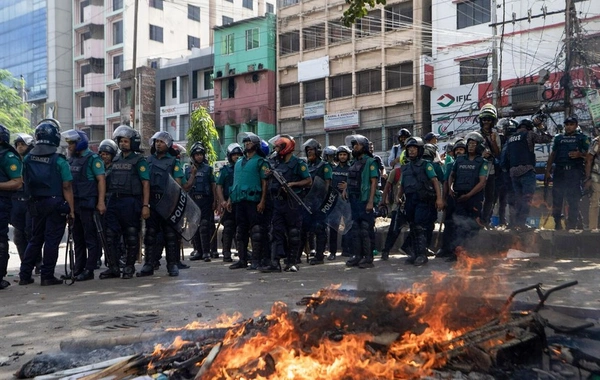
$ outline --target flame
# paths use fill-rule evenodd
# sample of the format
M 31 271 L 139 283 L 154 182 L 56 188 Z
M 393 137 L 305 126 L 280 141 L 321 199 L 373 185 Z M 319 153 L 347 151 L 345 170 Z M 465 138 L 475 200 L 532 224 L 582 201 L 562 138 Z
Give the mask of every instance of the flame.
M 149 363 L 148 368 L 151 369 L 154 367 L 153 363 L 166 358 L 172 356 L 187 345 L 192 344 L 192 342 L 187 341 L 183 340 L 180 336 L 177 336 L 173 342 L 167 347 L 165 347 L 161 344 L 157 344 L 154 348 L 154 350 L 151 355 L 154 360 Z

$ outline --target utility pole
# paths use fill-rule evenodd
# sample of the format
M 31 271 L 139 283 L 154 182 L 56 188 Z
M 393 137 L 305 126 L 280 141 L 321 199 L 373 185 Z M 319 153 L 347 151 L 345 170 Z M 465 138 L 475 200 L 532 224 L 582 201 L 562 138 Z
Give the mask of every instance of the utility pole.
M 130 107 L 133 112 L 129 112 L 132 116 L 131 127 L 135 129 L 136 110 L 135 108 L 136 100 L 137 74 L 137 36 L 138 20 L 139 0 L 135 0 L 134 7 L 134 18 L 133 41 L 133 79 L 131 89 L 132 97 L 131 95 Z M 141 136 L 141 122 L 139 130 Z
M 497 34 L 497 7 L 496 0 L 492 0 L 491 5 L 491 11 L 492 33 L 492 90 L 492 104 L 498 109 L 499 85 L 500 87 L 498 76 L 499 78 L 498 67 L 498 57 Z
M 573 24 L 572 19 L 575 15 L 575 10 L 573 0 L 566 0 L 565 17 L 565 67 L 562 79 L 560 80 L 564 90 L 564 113 L 565 119 L 571 115 L 571 92 L 572 84 L 570 72 L 571 71 L 573 43 Z

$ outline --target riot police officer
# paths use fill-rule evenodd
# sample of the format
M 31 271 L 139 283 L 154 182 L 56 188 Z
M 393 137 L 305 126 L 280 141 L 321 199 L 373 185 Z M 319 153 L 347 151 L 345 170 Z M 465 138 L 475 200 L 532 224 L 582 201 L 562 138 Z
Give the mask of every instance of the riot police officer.
M 74 275 L 77 281 L 85 281 L 93 279 L 98 259 L 101 255 L 101 250 L 94 219 L 94 212 L 103 215 L 106 210 L 105 201 L 106 187 L 104 166 L 100 157 L 88 148 L 88 136 L 83 132 L 72 129 L 62 133 L 63 138 L 68 144 L 70 170 L 73 177 L 72 185 L 75 203 L 75 218 L 73 222 L 73 237 L 75 256 Z
M 422 159 L 432 164 L 439 185 L 442 187 L 443 185 L 445 174 L 445 169 L 440 160 L 437 146 L 433 144 L 429 143 L 424 143 L 423 150 Z M 426 229 L 427 245 L 431 245 L 433 233 L 435 226 L 435 222 L 437 219 L 437 214 L 433 213 L 429 224 Z M 444 199 L 442 195 L 442 200 Z
M 314 233 L 316 240 L 316 252 L 314 257 L 309 261 L 310 265 L 324 264 L 324 252 L 327 241 L 327 237 L 325 220 L 321 219 L 309 214 L 303 210 L 302 241 L 300 249 L 304 248 L 304 242 L 308 239 L 309 233 Z M 332 175 L 332 169 L 330 164 L 322 159 L 322 149 L 321 144 L 314 139 L 308 139 L 302 146 L 307 158 L 309 173 L 313 181 L 317 176 L 325 181 L 325 188 L 327 191 L 331 183 Z M 301 256 L 301 250 L 298 255 Z
M 22 175 L 22 168 L 20 156 L 16 149 L 10 145 L 10 132 L 5 126 L 0 124 L 0 290 L 8 287 L 11 284 L 3 278 L 7 275 L 9 255 L 8 237 L 9 223 L 11 217 L 12 197 L 15 192 L 22 187 L 23 180 Z
M 140 277 L 153 275 L 155 263 L 159 260 L 156 254 L 157 237 L 161 232 L 165 243 L 167 270 L 169 276 L 174 277 L 179 275 L 179 269 L 177 265 L 179 254 L 178 233 L 163 216 L 158 213 L 156 206 L 167 191 L 170 175 L 180 186 L 184 173 L 180 163 L 176 157 L 176 152 L 172 149 L 173 141 L 169 132 L 161 131 L 156 133 L 150 138 L 151 154 L 147 159 L 150 171 L 150 216 L 146 221 L 144 238 L 145 260 L 142 269 L 136 275 Z
M 557 134 L 554 138 L 552 150 L 547 162 L 545 176 L 545 185 L 549 182 L 553 169 L 553 163 L 555 166 L 553 175 L 552 202 L 552 213 L 555 223 L 555 229 L 558 230 L 562 229 L 562 223 L 561 219 L 563 202 L 566 199 L 569 209 L 566 226 L 568 230 L 576 229 L 579 212 L 579 204 L 581 196 L 581 182 L 584 177 L 585 173 L 584 161 L 590 144 L 590 139 L 578 130 L 578 120 L 572 116 L 565 120 L 565 129 L 564 134 Z
M 495 167 L 496 162 L 500 157 L 501 145 L 502 147 L 500 135 L 493 130 L 498 120 L 496 107 L 488 103 L 482 107 L 478 116 L 480 127 L 480 133 L 484 139 L 484 144 L 485 150 L 481 156 L 489 162 L 489 172 L 486 184 L 484 198 L 484 203 L 482 211 L 482 221 L 485 227 L 489 227 L 490 222 L 496 195 L 496 177 L 497 175 Z
M 237 161 L 243 154 L 241 146 L 237 143 L 231 143 L 227 148 L 227 156 L 228 164 L 222 167 L 219 172 L 216 182 L 216 190 L 223 212 L 221 216 L 221 224 L 223 225 L 222 240 L 223 262 L 232 262 L 231 251 L 232 243 L 234 239 L 236 227 L 235 210 L 227 211 L 227 202 L 229 199 L 234 178 L 234 168 Z
M 106 176 L 108 177 L 108 173 L 112 165 L 112 161 L 118 152 L 118 146 L 112 139 L 106 139 L 101 141 L 98 148 L 98 153 L 104 163 Z
M 350 267 L 369 268 L 374 267 L 373 260 L 373 253 L 370 236 L 370 232 L 374 227 L 374 200 L 379 172 L 377 165 L 369 150 L 369 141 L 366 137 L 357 134 L 345 137 L 345 144 L 352 147 L 352 154 L 354 161 L 349 169 L 347 187 L 342 196 L 350 201 L 352 213 L 352 227 L 350 231 L 353 253 L 353 257 L 345 264 Z
M 449 262 L 456 261 L 456 248 L 459 246 L 463 247 L 467 240 L 476 234 L 483 225 L 481 221 L 481 211 L 483 206 L 484 192 L 490 164 L 481 156 L 485 150 L 484 139 L 479 132 L 470 132 L 465 137 L 467 144 L 467 153 L 456 158 L 449 180 L 449 193 L 454 199 L 456 207 L 453 218 L 455 229 L 455 237 L 451 248 L 452 254 L 445 260 Z
M 405 141 L 412 136 L 409 130 L 403 127 L 399 132 L 398 130 L 397 138 L 398 144 L 394 145 L 391 150 L 388 156 L 388 166 L 395 168 L 400 166 L 405 163 L 404 154 L 403 154 L 405 146 Z
M 113 160 L 108 180 L 108 191 L 110 195 L 105 216 L 107 241 L 110 251 L 107 255 L 109 268 L 100 274 L 99 279 L 116 278 L 121 276 L 119 266 L 119 251 L 118 246 L 122 238 L 125 244 L 126 260 L 122 278 L 131 279 L 135 272 L 135 262 L 140 250 L 139 234 L 141 225 L 140 218 L 148 219 L 150 215 L 150 193 L 149 186 L 150 174 L 147 162 L 140 151 L 141 137 L 138 131 L 126 125 L 121 125 L 113 132 L 113 138 L 119 147 L 120 151 Z
M 24 191 L 24 186 L 21 186 L 17 191 L 13 193 L 12 200 L 12 205 L 10 223 L 13 227 L 13 240 L 16 246 L 20 259 L 23 260 L 25 250 L 31 235 L 31 218 L 27 208 L 27 198 Z M 14 146 L 21 160 L 30 152 L 34 145 L 33 137 L 25 133 L 17 133 L 13 141 Z M 39 274 L 39 266 L 36 264 L 36 270 Z M 41 266 L 41 256 L 39 264 Z
M 332 169 L 332 180 L 331 184 L 335 189 L 341 193 L 346 189 L 350 164 L 351 149 L 345 145 L 341 145 L 337 148 L 336 155 L 337 166 L 336 164 Z M 335 260 L 337 253 L 338 230 L 331 227 L 329 227 L 329 253 L 328 260 Z M 342 237 L 342 256 L 350 256 L 349 240 L 346 233 Z
M 187 183 L 183 186 L 184 190 L 188 191 L 190 196 L 198 206 L 201 212 L 201 218 L 197 234 L 194 236 L 195 244 L 198 248 L 196 254 L 190 257 L 190 260 L 198 260 L 201 258 L 206 262 L 211 262 L 211 232 L 214 225 L 214 210 L 216 209 L 215 186 L 215 181 L 212 167 L 205 161 L 206 153 L 206 148 L 199 142 L 195 142 L 190 149 L 191 160 L 191 164 L 186 170 Z M 212 256 L 214 256 L 218 257 L 218 253 L 214 253 Z M 202 256 L 199 255 L 201 250 Z
M 33 283 L 32 271 L 43 247 L 43 258 L 41 270 L 41 285 L 45 286 L 62 284 L 64 282 L 54 276 L 60 242 L 63 237 L 68 216 L 71 222 L 74 218 L 74 200 L 72 186 L 72 177 L 68 163 L 65 158 L 56 152 L 61 142 L 60 125 L 55 119 L 44 119 L 36 128 L 35 133 L 36 145 L 25 158 L 24 165 L 25 191 L 31 197 L 30 210 L 32 217 L 32 237 L 25 252 L 24 259 L 21 263 L 19 285 L 27 285 Z
M 336 164 L 337 160 L 337 149 L 335 146 L 331 145 L 323 149 L 323 160 L 330 164 L 332 167 Z
M 267 171 L 270 167 L 264 157 L 264 153 L 261 148 L 261 138 L 252 132 L 243 132 L 238 135 L 238 140 L 244 148 L 244 156 L 236 162 L 234 170 L 234 179 L 229 200 L 226 209 L 230 212 L 235 206 L 236 224 L 236 245 L 238 252 L 239 260 L 230 266 L 230 269 L 246 268 L 248 263 L 248 241 L 252 240 L 253 266 L 258 267 L 263 254 L 263 247 L 265 238 L 267 221 L 265 221 L 263 215 L 266 206 L 267 186 Z

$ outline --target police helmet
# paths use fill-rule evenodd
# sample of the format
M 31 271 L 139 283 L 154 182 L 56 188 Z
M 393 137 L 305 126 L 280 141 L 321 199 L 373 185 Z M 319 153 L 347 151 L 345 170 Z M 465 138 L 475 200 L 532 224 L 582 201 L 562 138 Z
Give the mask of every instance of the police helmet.
M 311 138 L 306 141 L 302 146 L 303 150 L 306 154 L 308 149 L 314 149 L 315 153 L 316 156 L 320 158 L 322 153 L 322 148 L 321 144 L 314 139 Z
M 423 158 L 425 158 L 434 161 L 437 157 L 438 149 L 436 145 L 435 144 L 426 143 L 423 147 Z
M 232 156 L 237 154 L 239 155 L 243 155 L 243 151 L 241 147 L 238 143 L 232 143 L 228 145 L 227 150 L 227 158 L 229 162 L 232 162 Z
M 483 127 L 483 120 L 487 119 L 491 119 L 493 126 L 497 121 L 497 110 L 495 106 L 489 103 L 487 104 L 486 104 L 482 107 L 478 116 L 478 119 L 481 127 Z
M 117 153 L 118 151 L 118 147 L 116 143 L 112 140 L 110 139 L 106 139 L 102 141 L 101 142 L 98 149 L 99 154 L 100 153 L 105 152 L 109 154 L 114 157 Z
M 129 126 L 125 125 L 120 125 L 113 133 L 113 139 L 118 145 L 121 138 L 130 138 L 130 149 L 135 152 L 139 152 L 141 143 L 141 137 L 138 131 Z
M 155 140 L 159 140 L 166 144 L 168 149 L 172 148 L 173 144 L 173 139 L 169 132 L 164 131 L 161 131 L 157 132 L 151 137 L 149 141 L 149 145 L 151 146 L 151 153 L 153 154 L 155 151 Z
M 402 136 L 403 137 L 409 138 L 412 136 L 410 131 L 408 129 L 404 128 L 402 128 L 399 132 L 398 130 L 397 138 L 398 142 Z
M 80 152 L 86 150 L 89 145 L 89 141 L 87 135 L 83 131 L 79 131 L 74 129 L 71 129 L 61 133 L 61 137 L 67 144 L 74 143 L 76 144 L 75 149 L 76 152 Z
M 356 134 L 352 135 L 350 135 L 345 137 L 345 145 L 349 147 L 353 150 L 354 145 L 359 144 L 362 146 L 362 152 L 368 154 L 370 154 L 369 147 L 369 139 L 362 135 Z
M 10 144 L 10 132 L 7 127 L 3 126 L 5 125 L 0 124 L 0 143 Z
M 484 152 L 485 148 L 485 144 L 484 146 L 485 141 L 482 135 L 478 132 L 469 132 L 465 137 L 466 143 L 468 146 L 469 140 L 473 140 L 477 142 L 477 147 L 476 152 L 479 156 L 480 155 Z
M 574 123 L 574 124 L 578 125 L 578 119 L 574 116 L 569 116 L 564 120 L 564 124 Z
M 171 148 L 175 154 L 176 158 L 180 159 L 183 154 L 184 156 L 187 152 L 185 148 L 182 145 L 175 143 L 174 142 Z
M 455 155 L 456 155 L 456 150 L 460 148 L 462 148 L 466 154 L 467 149 L 466 144 L 464 139 L 460 139 L 455 142 L 452 150 Z
M 518 120 L 506 118 L 508 119 L 503 119 L 502 122 L 503 131 L 506 137 L 508 137 L 512 135 L 516 132 L 519 127 L 519 122 L 517 121 Z
M 522 128 L 524 127 L 528 130 L 533 130 L 534 126 L 533 122 L 531 120 L 527 119 L 524 119 L 520 121 L 518 125 L 518 128 Z
M 417 158 L 419 158 L 423 156 L 424 152 L 424 144 L 423 140 L 419 137 L 411 137 L 406 140 L 405 144 L 405 148 L 407 149 L 412 146 L 416 146 L 418 149 Z
M 61 137 L 60 132 L 60 124 L 52 119 L 45 119 L 40 122 L 36 128 L 35 133 L 36 145 L 48 145 L 58 147 L 60 144 Z
M 268 142 L 262 139 L 261 140 L 260 145 L 260 149 L 265 157 L 269 156 L 270 151 Z
M 336 152 L 337 154 L 337 149 L 335 146 L 331 145 L 329 146 L 327 146 L 323 151 L 324 156 L 335 156 Z
M 454 150 L 454 146 L 455 142 L 452 142 L 448 143 L 445 147 L 445 152 L 448 153 L 453 152 Z
M 190 150 L 190 154 L 193 159 L 194 154 L 195 155 L 198 154 L 206 155 L 206 150 L 204 146 L 201 142 L 197 141 L 192 146 Z
M 346 152 L 349 156 L 350 155 L 352 151 L 348 146 L 344 145 L 340 145 L 337 149 L 337 154 Z
M 19 143 L 23 143 L 28 146 L 30 146 L 30 147 L 34 145 L 34 141 L 33 136 L 30 135 L 25 133 L 17 133 L 13 141 L 13 145 L 16 146 L 18 142 Z M 0 130 L 1 130 L 3 126 L 1 124 L 0 126 Z
M 278 155 L 283 157 L 289 153 L 293 152 L 295 149 L 295 142 L 293 137 L 289 135 L 281 134 L 283 135 L 277 135 L 270 139 L 269 142 L 274 147 L 279 147 Z
M 261 140 L 259 136 L 251 132 L 240 132 L 237 137 L 237 141 L 240 145 L 240 146 L 244 147 L 244 151 L 246 151 L 245 144 L 247 142 L 251 142 L 256 150 L 257 153 L 262 157 L 264 153 L 262 151 L 260 147 Z

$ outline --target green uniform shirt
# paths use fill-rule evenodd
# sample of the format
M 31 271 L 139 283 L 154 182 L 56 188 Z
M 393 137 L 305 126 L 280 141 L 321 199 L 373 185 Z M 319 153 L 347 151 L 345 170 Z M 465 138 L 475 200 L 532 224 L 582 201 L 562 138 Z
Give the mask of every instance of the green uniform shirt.
M 379 168 L 377 163 L 374 158 L 364 154 L 361 159 L 366 161 L 361 174 L 361 198 L 360 198 L 362 202 L 368 202 L 369 200 L 371 185 L 371 178 L 379 178 Z M 373 200 L 375 202 L 375 196 Z
M 62 180 L 62 182 L 72 182 L 73 178 L 70 170 L 70 166 L 67 160 L 61 155 L 59 155 L 56 162 L 57 166 L 57 171 L 60 175 Z
M 10 179 L 14 179 L 22 177 L 22 163 L 19 157 L 12 152 L 8 151 L 3 156 L 0 162 L 0 165 Z
M 98 175 L 106 175 L 105 166 L 104 168 L 104 163 L 100 157 L 96 153 L 96 157 L 91 157 L 88 165 L 86 169 L 86 178 L 89 180 L 95 180 Z M 87 149 L 80 154 L 84 156 L 91 152 L 93 154 L 95 154 L 91 150 Z

